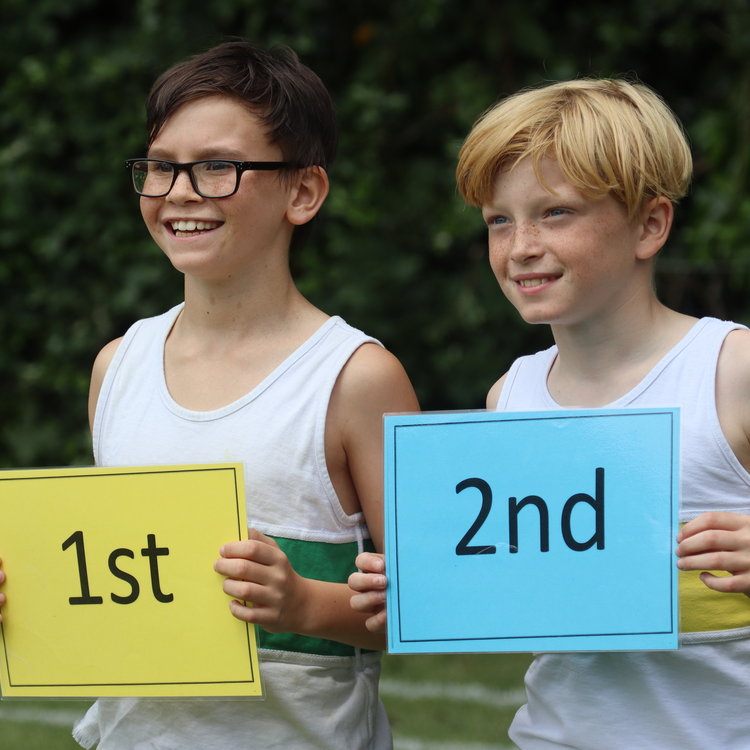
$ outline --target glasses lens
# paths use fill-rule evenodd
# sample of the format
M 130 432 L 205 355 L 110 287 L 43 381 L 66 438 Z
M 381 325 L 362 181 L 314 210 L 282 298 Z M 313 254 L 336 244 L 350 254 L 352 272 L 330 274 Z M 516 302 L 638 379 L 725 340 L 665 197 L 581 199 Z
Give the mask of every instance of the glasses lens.
M 147 159 L 132 162 L 131 173 L 135 191 L 140 195 L 148 197 L 162 197 L 167 195 L 175 183 L 175 169 L 190 171 L 192 185 L 202 197 L 209 198 L 218 198 L 230 196 L 238 189 L 239 170 L 236 164 L 230 161 L 210 160 L 195 162 L 190 165 L 178 165 L 165 161 Z
M 159 197 L 167 194 L 172 186 L 174 168 L 169 162 L 144 160 L 132 163 L 132 176 L 134 188 L 138 194 L 150 197 Z
M 194 163 L 192 170 L 193 178 L 200 194 L 208 198 L 216 198 L 229 196 L 236 191 L 238 180 L 238 171 L 234 163 L 226 161 L 210 160 Z

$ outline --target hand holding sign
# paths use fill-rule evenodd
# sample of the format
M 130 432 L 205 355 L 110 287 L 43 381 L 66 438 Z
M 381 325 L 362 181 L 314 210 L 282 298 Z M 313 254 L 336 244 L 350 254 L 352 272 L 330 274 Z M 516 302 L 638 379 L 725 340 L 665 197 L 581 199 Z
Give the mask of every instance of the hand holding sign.
M 385 558 L 381 553 L 365 552 L 358 555 L 355 563 L 360 571 L 351 574 L 348 581 L 349 587 L 357 593 L 350 599 L 350 604 L 356 611 L 369 615 L 365 625 L 372 632 L 384 632 L 386 627 L 386 598 L 387 578 L 385 574 Z
M 706 586 L 717 591 L 732 593 L 743 593 L 750 596 L 750 516 L 736 513 L 716 511 L 702 514 L 685 525 L 680 531 L 677 538 L 679 545 L 677 549 L 678 566 L 681 570 L 706 571 L 726 571 L 732 574 L 718 576 L 709 572 L 702 573 L 701 578 Z
M 302 628 L 294 619 L 306 609 L 300 601 L 303 579 L 296 573 L 285 554 L 273 539 L 254 529 L 248 531 L 248 540 L 225 544 L 221 549 L 222 558 L 216 561 L 213 569 L 226 577 L 223 586 L 224 592 L 235 598 L 229 603 L 234 616 L 243 621 L 260 625 L 270 632 L 299 632 Z M 244 602 L 252 602 L 252 606 L 247 606 Z

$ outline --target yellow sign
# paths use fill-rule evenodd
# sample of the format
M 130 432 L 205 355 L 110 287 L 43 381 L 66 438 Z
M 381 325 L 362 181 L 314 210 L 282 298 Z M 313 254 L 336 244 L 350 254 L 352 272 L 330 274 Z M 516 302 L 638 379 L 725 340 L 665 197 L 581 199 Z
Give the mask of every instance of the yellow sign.
M 262 692 L 254 627 L 232 617 L 220 575 L 212 569 L 222 543 L 246 538 L 246 514 L 241 464 L 186 466 L 66 469 L 0 472 L 0 555 L 7 579 L 2 589 L 7 598 L 0 627 L 0 687 L 4 697 L 186 696 L 259 696 Z

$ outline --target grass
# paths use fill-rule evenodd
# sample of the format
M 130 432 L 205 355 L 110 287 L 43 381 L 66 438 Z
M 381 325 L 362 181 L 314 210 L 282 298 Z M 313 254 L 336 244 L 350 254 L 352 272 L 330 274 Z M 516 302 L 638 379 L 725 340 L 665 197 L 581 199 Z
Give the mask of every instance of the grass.
M 80 746 L 72 739 L 71 732 L 74 721 L 84 713 L 91 701 L 55 700 L 5 700 L 0 703 L 0 749 L 6 750 L 80 750 Z
M 531 657 L 525 654 L 450 654 L 446 655 L 385 655 L 383 663 L 382 695 L 393 726 L 396 750 L 428 748 L 458 750 L 511 747 L 506 732 L 517 707 L 522 700 L 522 678 Z M 71 738 L 71 729 L 76 717 L 83 714 L 90 702 L 67 700 L 8 700 L 0 702 L 0 750 L 74 750 L 79 747 Z
M 397 750 L 408 741 L 421 741 L 428 747 L 441 743 L 452 748 L 478 746 L 510 747 L 507 731 L 516 710 L 523 701 L 523 676 L 531 658 L 528 654 L 442 654 L 436 655 L 401 656 L 389 655 L 384 657 L 382 695 L 391 720 Z

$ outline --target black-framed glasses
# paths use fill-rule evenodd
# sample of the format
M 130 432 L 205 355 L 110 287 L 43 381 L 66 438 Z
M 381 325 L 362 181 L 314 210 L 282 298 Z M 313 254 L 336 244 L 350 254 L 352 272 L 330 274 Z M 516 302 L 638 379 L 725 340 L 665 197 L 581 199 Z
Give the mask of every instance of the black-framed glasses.
M 163 197 L 169 194 L 180 172 L 186 170 L 195 193 L 205 198 L 212 199 L 228 197 L 237 192 L 243 171 L 257 170 L 270 171 L 292 166 L 289 162 L 277 161 L 245 161 L 213 159 L 182 163 L 156 159 L 143 158 L 126 160 L 125 165 L 131 174 L 133 187 L 138 195 L 146 197 Z

